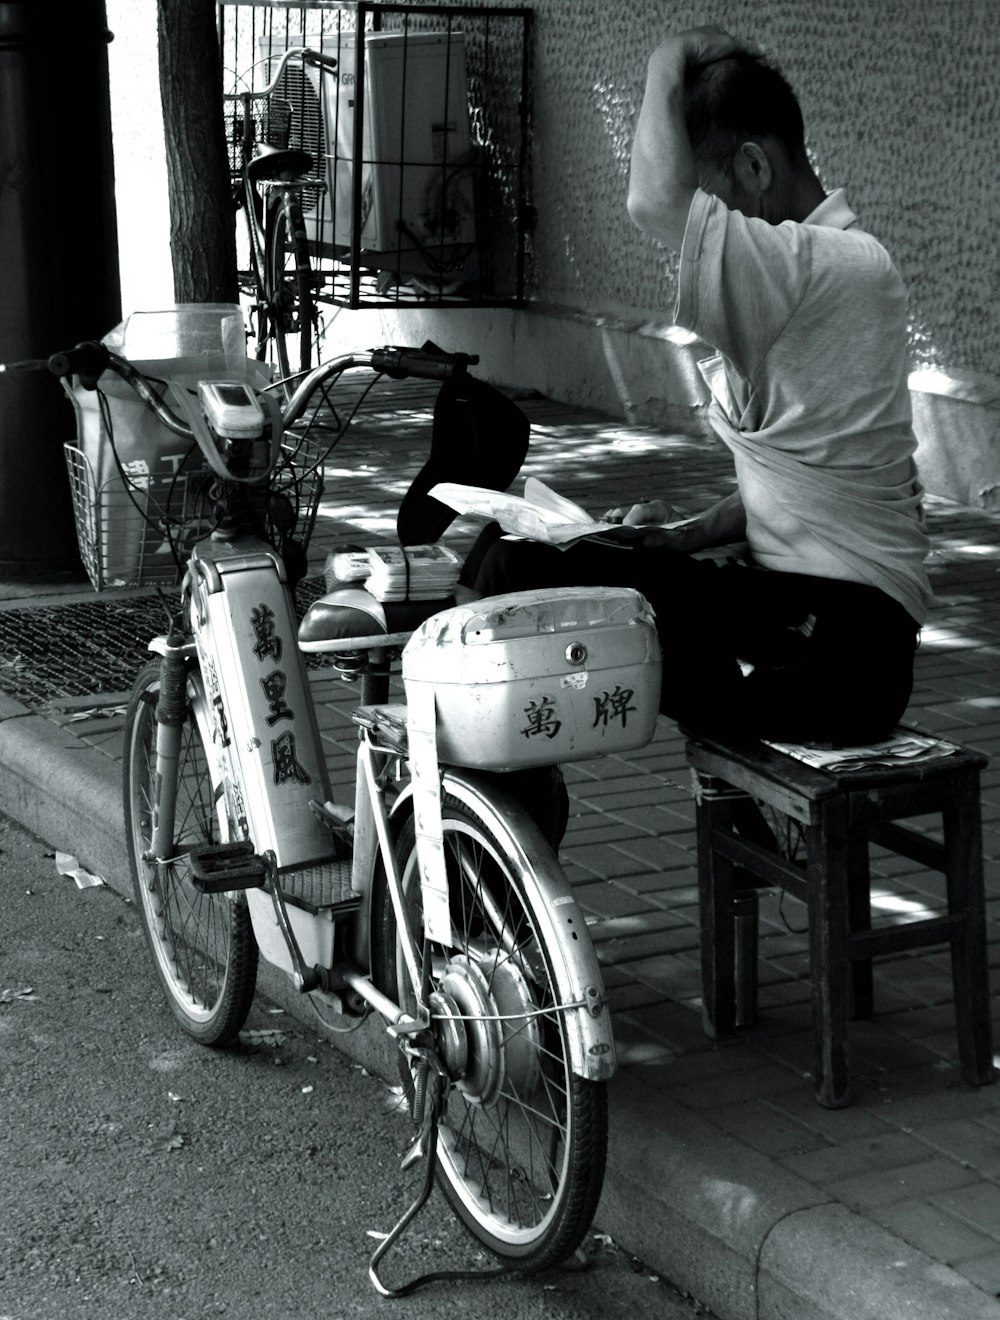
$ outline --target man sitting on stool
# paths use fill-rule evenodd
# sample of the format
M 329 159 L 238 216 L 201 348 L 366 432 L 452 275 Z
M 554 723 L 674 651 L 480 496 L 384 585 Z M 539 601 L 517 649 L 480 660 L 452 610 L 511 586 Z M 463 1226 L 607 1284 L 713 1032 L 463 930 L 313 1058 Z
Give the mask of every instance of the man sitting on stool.
M 861 228 L 840 190 L 826 195 L 806 155 L 800 106 L 782 74 L 719 29 L 700 28 L 667 39 L 652 52 L 632 153 L 628 212 L 644 233 L 680 252 L 675 322 L 718 350 L 699 366 L 712 394 L 710 423 L 734 455 L 738 491 L 698 516 L 679 523 L 669 505 L 656 499 L 619 511 L 621 547 L 583 541 L 565 551 L 525 541 L 497 541 L 482 555 L 473 585 L 479 594 L 570 585 L 631 586 L 643 592 L 654 608 L 664 653 L 661 711 L 696 730 L 791 741 L 870 742 L 890 733 L 910 699 L 916 638 L 931 598 L 924 562 L 927 549 L 908 394 L 906 292 L 882 244 Z M 746 539 L 751 566 L 693 560 L 692 551 Z

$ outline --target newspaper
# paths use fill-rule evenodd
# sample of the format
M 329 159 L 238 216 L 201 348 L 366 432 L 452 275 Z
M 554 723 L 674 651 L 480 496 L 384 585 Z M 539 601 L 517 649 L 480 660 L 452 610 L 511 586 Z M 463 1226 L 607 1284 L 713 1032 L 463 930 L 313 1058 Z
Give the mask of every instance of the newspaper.
M 364 588 L 378 600 L 434 600 L 448 597 L 453 593 L 461 568 L 460 558 L 447 547 L 434 544 L 407 547 L 376 545 L 356 550 L 333 552 L 328 558 L 328 569 L 337 582 L 363 581 Z
M 805 744 L 791 744 L 765 740 L 766 745 L 815 768 L 834 773 L 844 773 L 878 767 L 891 768 L 933 760 L 952 754 L 959 749 L 954 744 L 900 730 L 888 740 L 870 745 L 851 747 L 823 748 Z
M 438 483 L 429 490 L 430 495 L 459 513 L 476 515 L 495 520 L 507 533 L 566 549 L 586 537 L 599 537 L 608 533 L 614 533 L 613 544 L 620 544 L 632 535 L 641 536 L 641 529 L 624 527 L 619 523 L 595 520 L 578 504 L 557 493 L 537 478 L 529 477 L 524 481 L 524 497 L 480 487 L 450 483 Z

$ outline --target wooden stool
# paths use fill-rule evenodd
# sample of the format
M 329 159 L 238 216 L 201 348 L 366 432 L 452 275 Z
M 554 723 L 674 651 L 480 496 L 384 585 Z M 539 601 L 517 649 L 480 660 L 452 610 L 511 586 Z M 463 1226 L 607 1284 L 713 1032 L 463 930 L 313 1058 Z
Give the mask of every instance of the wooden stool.
M 849 1104 L 847 1033 L 850 991 L 856 1018 L 872 1016 L 872 957 L 938 944 L 950 945 L 959 1052 L 964 1080 L 975 1086 L 994 1080 L 983 879 L 979 776 L 989 758 L 964 747 L 935 759 L 892 768 L 872 767 L 835 773 L 817 770 L 760 742 L 729 744 L 685 730 L 687 758 L 695 771 L 704 1021 L 707 1033 L 723 1038 L 754 1016 L 756 991 L 756 890 L 749 885 L 779 885 L 807 904 L 815 1043 L 815 1086 L 818 1103 L 835 1109 Z M 946 914 L 872 930 L 868 847 L 871 842 L 946 875 Z M 801 824 L 806 844 L 805 863 L 792 863 L 733 821 L 750 795 Z M 942 814 L 943 844 L 894 822 L 930 813 Z

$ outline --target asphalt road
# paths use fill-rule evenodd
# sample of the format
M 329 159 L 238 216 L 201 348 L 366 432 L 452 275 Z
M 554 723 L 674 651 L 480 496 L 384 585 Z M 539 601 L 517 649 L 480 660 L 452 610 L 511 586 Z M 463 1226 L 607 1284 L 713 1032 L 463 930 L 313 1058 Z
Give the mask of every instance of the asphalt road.
M 404 1300 L 385 1300 L 368 1283 L 368 1258 L 416 1195 L 420 1171 L 399 1171 L 411 1128 L 391 1090 L 338 1052 L 319 1023 L 315 1031 L 258 1001 L 237 1048 L 214 1052 L 191 1042 L 172 1022 L 155 981 L 136 909 L 106 888 L 80 889 L 58 870 L 50 848 L 0 816 L 0 1320 L 194 1320 L 198 1317 L 383 1317 L 391 1311 L 417 1318 L 476 1314 L 517 1315 L 520 1320 L 689 1320 L 709 1314 L 594 1232 L 571 1267 L 538 1278 L 434 1284 Z M 491 1266 L 436 1192 L 383 1268 L 390 1286 L 430 1270 Z

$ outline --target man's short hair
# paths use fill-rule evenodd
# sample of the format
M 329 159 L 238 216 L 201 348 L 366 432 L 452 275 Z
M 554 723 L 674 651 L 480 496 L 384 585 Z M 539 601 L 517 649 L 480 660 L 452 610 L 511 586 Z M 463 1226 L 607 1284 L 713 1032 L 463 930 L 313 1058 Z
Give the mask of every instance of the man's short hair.
M 696 156 L 728 171 L 741 143 L 749 139 L 775 138 L 784 145 L 792 162 L 805 158 L 803 118 L 796 96 L 782 73 L 765 59 L 749 52 L 738 52 L 732 56 L 689 70 L 685 82 L 684 101 L 687 130 Z

